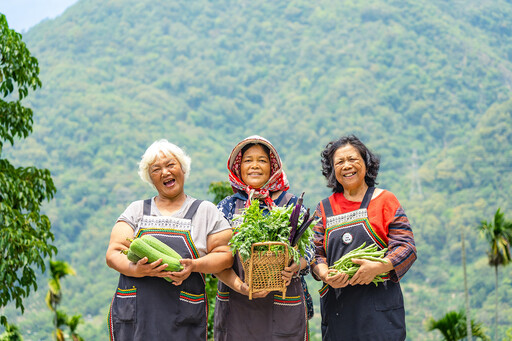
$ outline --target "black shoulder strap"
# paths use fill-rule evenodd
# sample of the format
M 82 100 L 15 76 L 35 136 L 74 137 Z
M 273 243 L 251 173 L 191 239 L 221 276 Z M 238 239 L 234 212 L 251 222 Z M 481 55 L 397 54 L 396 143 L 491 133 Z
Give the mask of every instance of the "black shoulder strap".
M 184 219 L 192 219 L 192 218 L 195 214 L 199 206 L 203 200 L 198 200 L 196 199 L 191 205 L 188 210 L 184 217 Z
M 329 217 L 333 216 L 333 212 L 332 207 L 330 203 L 329 198 L 326 198 L 322 200 L 322 204 L 324 211 L 326 219 L 328 217 Z
M 286 192 L 283 197 L 278 206 L 283 207 L 287 205 L 294 196 L 294 195 L 288 192 Z
M 376 187 L 369 187 L 366 192 L 362 202 L 360 208 L 368 208 L 370 202 L 374 192 L 375 188 Z
M 143 215 L 150 216 L 151 214 L 151 204 L 152 198 L 151 198 L 144 200 L 143 207 Z

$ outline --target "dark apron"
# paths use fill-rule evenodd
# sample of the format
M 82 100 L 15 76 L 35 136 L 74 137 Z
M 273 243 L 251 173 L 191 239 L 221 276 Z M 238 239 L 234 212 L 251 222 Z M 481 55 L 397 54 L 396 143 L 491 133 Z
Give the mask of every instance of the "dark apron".
M 143 341 L 152 340 L 207 340 L 207 303 L 204 278 L 201 273 L 193 272 L 181 285 L 176 286 L 160 277 L 144 277 L 138 278 L 120 275 L 117 291 L 113 298 L 108 318 L 110 339 L 122 341 L 131 340 Z M 148 234 L 152 235 L 176 250 L 184 258 L 198 258 L 199 254 L 191 238 L 191 219 L 196 212 L 201 200 L 194 201 L 183 219 L 164 216 L 150 216 L 152 198 L 144 201 L 143 216 L 135 231 L 135 238 Z
M 377 286 L 372 283 L 365 285 L 349 285 L 343 288 L 334 289 L 326 284 L 319 290 L 322 321 L 322 340 L 361 340 L 384 341 L 405 340 L 406 333 L 405 324 L 405 314 L 402 294 L 399 283 L 387 280 Z M 324 246 L 326 251 L 328 265 L 330 266 L 343 255 L 358 247 L 365 241 L 367 246 L 376 244 L 380 250 L 388 245 L 374 232 L 368 219 L 367 209 L 372 197 L 375 188 L 369 187 L 359 209 L 351 212 L 335 216 L 328 198 L 323 200 L 322 204 L 326 219 Z
M 287 288 L 284 300 L 281 292 L 271 292 L 266 297 L 249 300 L 247 296 L 237 293 L 219 280 L 214 320 L 214 337 L 216 341 L 287 340 L 307 340 L 306 317 L 307 313 L 304 298 L 304 294 L 300 277 L 295 277 Z M 232 269 L 244 281 L 244 270 L 237 254 Z M 244 204 L 241 200 L 237 200 L 237 205 L 235 213 L 239 213 Z M 280 201 L 280 206 L 284 205 L 289 201 L 284 198 Z M 231 222 L 240 224 L 242 219 L 238 219 Z

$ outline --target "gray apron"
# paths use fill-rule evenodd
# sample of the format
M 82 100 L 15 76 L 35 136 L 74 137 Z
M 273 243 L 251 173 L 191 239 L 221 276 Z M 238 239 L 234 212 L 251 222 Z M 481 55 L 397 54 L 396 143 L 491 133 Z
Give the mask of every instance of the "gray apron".
M 216 341 L 235 341 L 268 340 L 272 341 L 283 340 L 307 340 L 306 316 L 307 312 L 304 300 L 304 294 L 300 277 L 295 277 L 287 288 L 285 299 L 280 292 L 271 292 L 266 297 L 249 300 L 247 296 L 237 293 L 219 280 L 214 319 L 214 337 Z M 238 255 L 236 255 L 233 270 L 243 281 L 244 272 Z M 239 213 L 244 204 L 243 200 L 237 200 L 235 213 Z M 242 218 L 232 221 L 234 229 L 240 225 Z M 290 200 L 281 199 L 280 206 L 285 205 Z
M 377 286 L 372 283 L 365 285 L 349 285 L 343 288 L 334 289 L 326 284 L 319 290 L 322 321 L 322 340 L 339 341 L 337 340 L 385 341 L 405 340 L 406 333 L 405 324 L 405 315 L 402 292 L 399 283 L 387 280 Z M 343 255 L 358 247 L 365 241 L 367 246 L 376 244 L 380 250 L 387 246 L 384 241 L 375 234 L 368 219 L 367 209 L 375 188 L 370 187 L 367 191 L 359 209 L 348 213 L 334 216 L 333 211 L 328 198 L 323 200 L 321 206 L 326 218 L 324 246 L 326 252 L 328 265 L 330 266 Z
M 207 340 L 207 300 L 205 292 L 205 282 L 202 274 L 193 271 L 188 278 L 181 285 L 176 286 L 160 277 L 143 277 L 139 278 L 131 277 L 120 274 L 118 287 L 112 301 L 108 317 L 110 340 L 126 341 L 131 340 L 138 341 L 157 340 Z M 151 199 L 146 199 L 144 203 L 143 216 L 135 231 L 135 237 L 140 237 L 147 234 L 154 236 L 174 249 L 184 258 L 198 258 L 199 254 L 191 238 L 191 219 L 196 212 L 201 200 L 194 201 L 183 219 L 164 216 L 150 216 Z

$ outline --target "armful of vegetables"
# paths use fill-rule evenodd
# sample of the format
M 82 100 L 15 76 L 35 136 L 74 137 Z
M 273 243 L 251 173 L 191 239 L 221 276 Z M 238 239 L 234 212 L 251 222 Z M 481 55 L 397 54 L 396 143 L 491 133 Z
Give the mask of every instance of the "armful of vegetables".
M 311 238 L 313 233 L 312 228 L 316 223 L 313 217 L 309 217 L 309 212 L 302 213 L 301 211 L 302 195 L 296 205 L 291 205 L 284 207 L 274 207 L 266 214 L 263 213 L 264 210 L 260 208 L 258 200 L 253 200 L 251 204 L 237 219 L 243 219 L 242 223 L 238 229 L 234 231 L 234 235 L 229 242 L 233 255 L 238 251 L 243 262 L 251 256 L 251 247 L 253 243 L 266 242 L 281 242 L 288 245 L 289 257 L 295 262 L 300 264 L 300 257 L 305 255 L 306 248 L 309 247 Z
M 351 279 L 361 266 L 352 262 L 352 259 L 362 259 L 379 262 L 386 263 L 388 262 L 383 259 L 386 252 L 387 248 L 379 250 L 376 244 L 369 245 L 368 247 L 365 247 L 366 243 L 364 242 L 362 245 L 344 255 L 333 264 L 330 268 L 331 269 L 348 274 Z M 384 282 L 384 278 L 388 272 L 377 275 L 372 281 L 376 286 L 381 282 Z M 330 273 L 329 276 L 335 275 L 334 273 Z

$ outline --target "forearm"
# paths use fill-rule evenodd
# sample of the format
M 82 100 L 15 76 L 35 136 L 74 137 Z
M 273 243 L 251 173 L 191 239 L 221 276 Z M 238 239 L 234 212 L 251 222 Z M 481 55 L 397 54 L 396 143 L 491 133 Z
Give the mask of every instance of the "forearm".
M 323 263 L 316 263 L 318 264 L 314 264 L 311 268 L 313 274 L 315 278 L 325 282 L 325 278 L 327 275 L 329 271 L 327 264 Z
M 393 221 L 389 224 L 388 239 L 389 239 L 388 246 L 388 252 L 386 253 L 386 257 L 394 266 L 393 271 L 391 274 L 391 279 L 395 281 L 400 280 L 412 265 L 416 259 L 416 249 L 413 235 L 409 221 L 402 207 L 399 207 L 396 212 Z
M 243 281 L 236 274 L 232 268 L 230 268 L 222 271 L 218 273 L 215 273 L 215 276 L 222 282 L 232 289 L 240 293 L 240 289 L 243 284 Z
M 107 252 L 106 261 L 108 266 L 113 269 L 124 275 L 132 277 L 143 277 L 142 274 L 137 273 L 135 263 L 130 262 L 125 255 L 120 252 L 122 248 L 114 249 L 109 248 Z
M 218 248 L 218 250 L 212 252 L 204 256 L 194 260 L 194 271 L 197 272 L 214 274 L 222 271 L 229 268 L 233 265 L 233 257 L 228 247 L 224 248 Z

